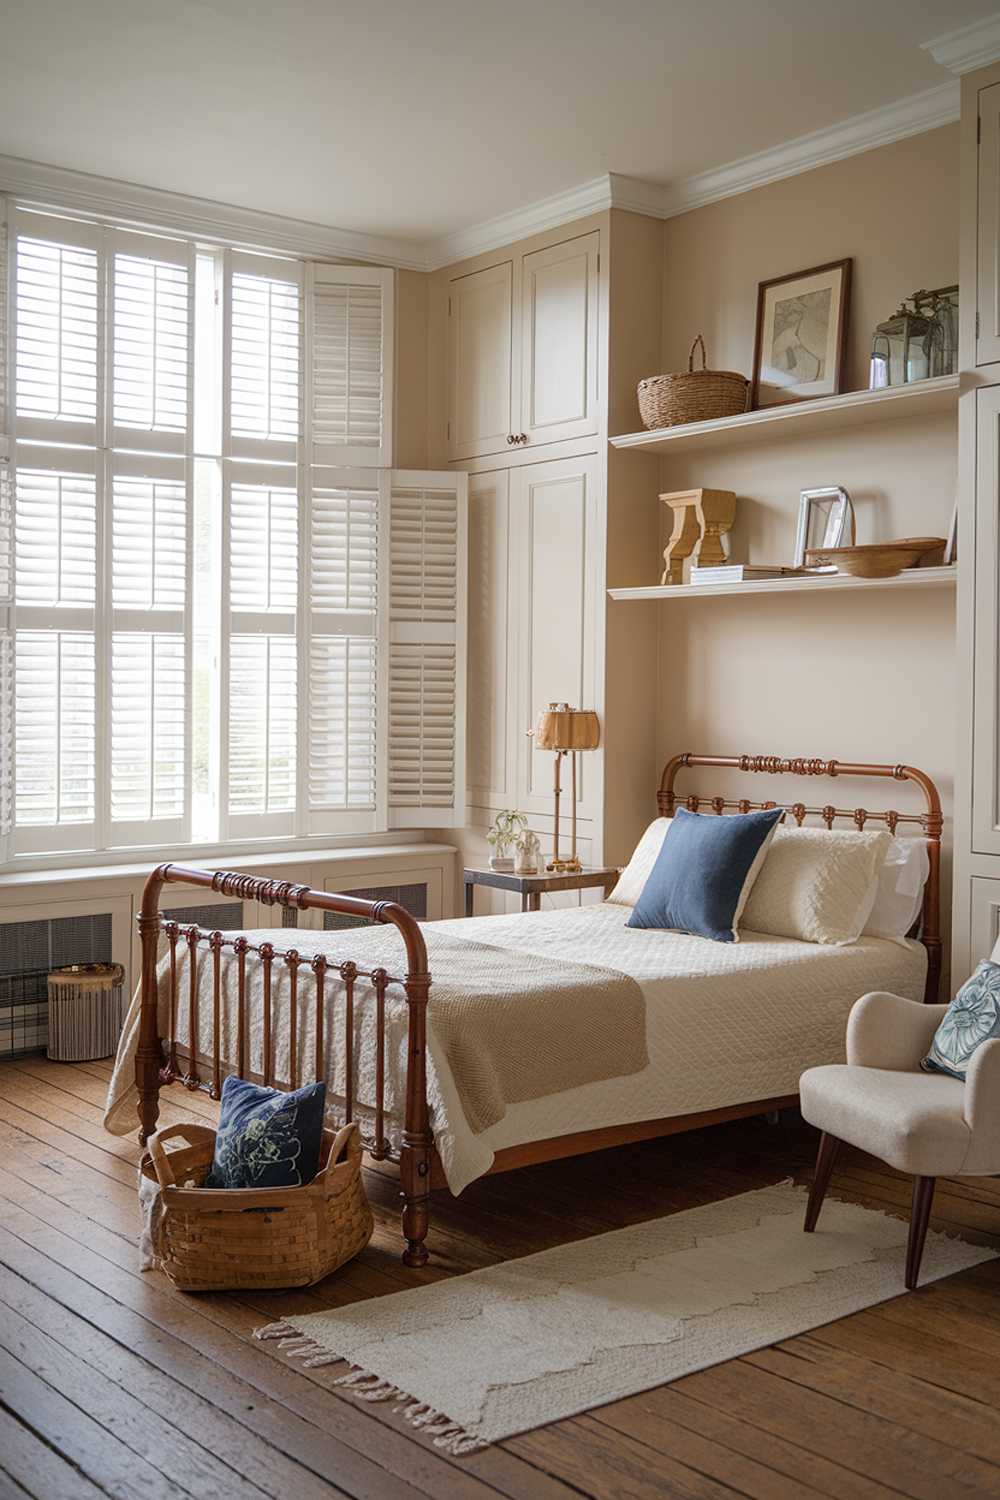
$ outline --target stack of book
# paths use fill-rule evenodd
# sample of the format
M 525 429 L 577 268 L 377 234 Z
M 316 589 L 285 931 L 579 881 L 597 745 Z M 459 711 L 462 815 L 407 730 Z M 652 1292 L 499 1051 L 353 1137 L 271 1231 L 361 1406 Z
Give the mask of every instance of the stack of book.
M 792 566 L 780 566 L 741 564 L 721 564 L 716 566 L 702 567 L 695 565 L 691 566 L 689 582 L 693 585 L 724 584 L 757 581 L 801 574 L 803 570 Z

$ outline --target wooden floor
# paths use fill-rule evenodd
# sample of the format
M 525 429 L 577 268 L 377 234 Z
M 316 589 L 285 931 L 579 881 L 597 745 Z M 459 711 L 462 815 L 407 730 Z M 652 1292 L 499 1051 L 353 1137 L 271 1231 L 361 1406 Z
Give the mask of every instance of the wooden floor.
M 751 1121 L 488 1180 L 457 1200 L 439 1198 L 430 1242 L 435 1264 L 419 1273 L 399 1263 L 393 1184 L 369 1173 L 377 1236 L 357 1262 L 309 1293 L 193 1296 L 176 1293 L 162 1276 L 137 1271 L 136 1143 L 105 1135 L 100 1124 L 108 1064 L 59 1065 L 35 1058 L 0 1065 L 0 1495 L 56 1500 L 105 1495 L 170 1500 L 188 1495 L 318 1500 L 322 1497 L 569 1500 L 573 1497 L 849 1497 L 911 1496 L 931 1500 L 1000 1493 L 1000 1264 L 991 1263 L 765 1350 L 458 1460 L 442 1455 L 384 1407 L 355 1403 L 332 1387 L 342 1365 L 305 1371 L 251 1336 L 254 1328 L 281 1315 L 381 1294 L 808 1172 L 814 1138 L 800 1123 Z M 1000 1246 L 1000 1184 L 986 1179 L 940 1184 L 933 1225 Z M 844 1152 L 833 1189 L 863 1203 L 904 1210 L 908 1185 L 870 1158 Z M 208 1100 L 170 1090 L 160 1122 L 213 1112 Z

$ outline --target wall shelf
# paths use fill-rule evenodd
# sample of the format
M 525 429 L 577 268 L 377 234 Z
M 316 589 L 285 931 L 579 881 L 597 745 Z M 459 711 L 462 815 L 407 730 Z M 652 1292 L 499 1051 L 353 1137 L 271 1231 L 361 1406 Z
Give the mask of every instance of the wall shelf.
M 612 446 L 618 449 L 646 452 L 666 456 L 683 450 L 731 447 L 795 437 L 893 419 L 913 418 L 957 409 L 959 382 L 957 374 L 877 391 L 855 392 L 761 410 L 730 417 L 609 438 Z
M 607 589 L 609 596 L 616 600 L 684 600 L 733 595 L 746 596 L 776 593 L 795 594 L 806 592 L 852 592 L 882 588 L 908 589 L 942 587 L 955 587 L 957 569 L 953 566 L 908 569 L 893 577 L 866 579 L 837 574 L 820 574 L 812 576 L 790 576 L 747 582 L 694 585 L 688 584 Z

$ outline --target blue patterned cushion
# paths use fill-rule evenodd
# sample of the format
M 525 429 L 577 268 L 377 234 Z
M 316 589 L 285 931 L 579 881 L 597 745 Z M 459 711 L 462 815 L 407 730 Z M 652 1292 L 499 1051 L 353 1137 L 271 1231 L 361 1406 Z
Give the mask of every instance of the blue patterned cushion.
M 629 927 L 674 929 L 722 942 L 738 942 L 738 922 L 778 822 L 784 815 L 781 807 L 732 816 L 706 815 L 680 809 L 674 815 L 648 879 L 627 923 Z
M 231 1075 L 224 1080 L 213 1163 L 203 1185 L 207 1188 L 267 1188 L 303 1185 L 311 1181 L 318 1171 L 325 1102 L 325 1083 L 317 1082 L 290 1093 L 263 1087 Z
M 920 1062 L 923 1070 L 941 1072 L 963 1080 L 974 1053 L 983 1042 L 1000 1035 L 1000 965 L 986 959 L 980 963 L 974 973 L 960 989 L 950 1004 L 936 1031 L 928 1055 Z

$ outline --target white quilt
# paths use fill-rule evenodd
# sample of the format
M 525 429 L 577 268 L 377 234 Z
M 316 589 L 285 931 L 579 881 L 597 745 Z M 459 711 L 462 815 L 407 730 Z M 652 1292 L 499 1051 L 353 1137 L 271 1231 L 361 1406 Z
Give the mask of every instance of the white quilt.
M 927 957 L 921 945 L 865 937 L 852 946 L 832 947 L 744 932 L 739 944 L 722 944 L 673 932 L 626 928 L 627 907 L 605 904 L 535 913 L 463 919 L 433 924 L 440 931 L 495 946 L 618 970 L 638 981 L 646 1001 L 649 1065 L 639 1075 L 597 1082 L 510 1106 L 500 1122 L 476 1136 L 465 1120 L 448 1064 L 434 1034 L 432 993 L 428 1031 L 428 1090 L 435 1140 L 451 1190 L 456 1193 L 486 1172 L 500 1149 L 573 1132 L 705 1110 L 796 1092 L 800 1073 L 809 1066 L 843 1061 L 846 1018 L 853 1002 L 867 991 L 886 989 L 918 1001 L 922 996 Z M 135 1001 L 122 1040 L 106 1117 L 108 1128 L 123 1134 L 135 1128 L 133 1066 L 137 1009 Z M 388 995 L 389 1135 L 398 1138 L 405 1063 L 405 1002 Z M 297 934 L 299 952 L 357 958 L 357 931 Z M 369 1030 L 359 1038 L 359 1098 L 370 1098 L 374 1063 Z M 328 1075 L 336 1094 L 342 1082 L 334 1056 L 341 1044 L 335 1015 L 326 1028 L 331 1047 Z M 305 1011 L 312 1005 L 311 979 L 302 967 L 299 994 Z M 275 932 L 248 935 L 274 941 Z

